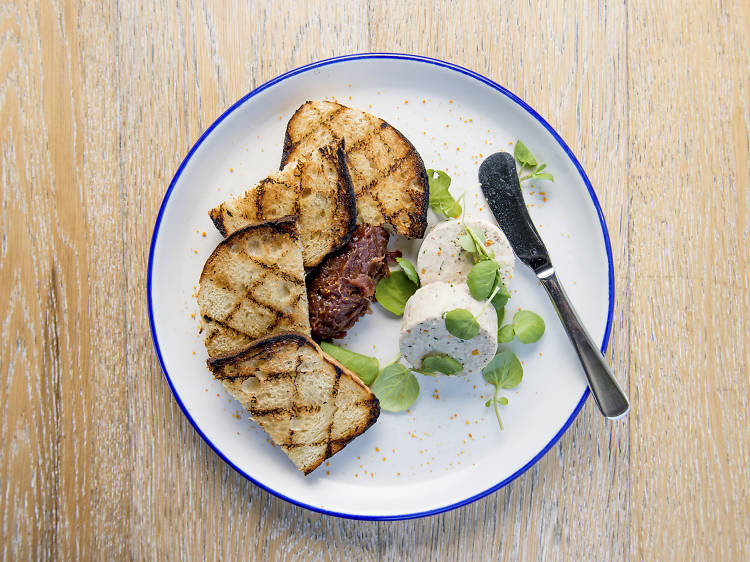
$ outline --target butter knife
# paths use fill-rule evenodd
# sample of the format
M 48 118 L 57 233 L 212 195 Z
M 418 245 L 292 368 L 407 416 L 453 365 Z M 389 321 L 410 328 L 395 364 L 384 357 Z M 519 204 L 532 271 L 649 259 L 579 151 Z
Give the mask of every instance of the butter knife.
M 499 225 L 506 235 L 517 257 L 534 271 L 553 303 L 570 340 L 579 358 L 595 401 L 602 414 L 609 419 L 617 419 L 628 413 L 629 402 L 599 350 L 584 327 L 557 278 L 546 248 L 531 220 L 524 201 L 513 155 L 499 151 L 486 158 L 479 168 L 479 178 L 484 195 Z

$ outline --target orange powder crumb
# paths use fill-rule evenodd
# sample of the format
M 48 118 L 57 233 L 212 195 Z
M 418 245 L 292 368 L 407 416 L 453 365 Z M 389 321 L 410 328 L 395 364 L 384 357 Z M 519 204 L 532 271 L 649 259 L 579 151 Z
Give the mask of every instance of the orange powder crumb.
M 473 438 L 472 434 L 470 433 L 468 433 L 469 438 Z
M 232 173 L 234 172 L 234 168 L 230 168 L 229 170 L 231 174 Z
M 448 128 L 449 128 L 449 124 L 446 124 L 445 127 Z
M 380 451 L 379 447 L 375 447 L 375 451 L 378 452 Z
M 408 100 L 404 100 L 404 104 L 408 104 L 410 102 Z
M 383 457 L 382 460 L 384 463 L 386 461 L 386 457 Z
M 471 353 L 475 356 L 479 354 L 479 350 L 477 349 L 473 349 Z

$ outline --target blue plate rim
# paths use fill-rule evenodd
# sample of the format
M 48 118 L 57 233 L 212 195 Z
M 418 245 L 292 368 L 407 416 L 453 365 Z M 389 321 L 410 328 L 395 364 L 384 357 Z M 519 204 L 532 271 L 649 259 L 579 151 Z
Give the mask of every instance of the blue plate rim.
M 599 220 L 604 240 L 608 263 L 609 306 L 605 331 L 601 347 L 602 354 L 606 351 L 609 342 L 613 320 L 615 287 L 613 257 L 607 225 L 597 197 L 589 179 L 575 155 L 554 128 L 530 106 L 519 97 L 501 85 L 478 73 L 458 65 L 441 60 L 419 55 L 400 53 L 375 52 L 352 54 L 324 59 L 301 66 L 280 75 L 254 89 L 233 104 L 203 132 L 180 164 L 165 194 L 156 219 L 150 245 L 147 275 L 147 295 L 150 331 L 162 372 L 178 405 L 195 430 L 223 461 L 244 477 L 264 490 L 294 505 L 324 514 L 347 519 L 379 521 L 405 520 L 435 515 L 467 505 L 500 489 L 519 477 L 545 455 L 567 430 L 580 412 L 589 394 L 589 388 L 585 389 L 581 398 L 568 419 L 545 447 L 526 464 L 510 476 L 490 488 L 463 500 L 446 506 L 420 512 L 381 516 L 372 516 L 337 512 L 306 504 L 288 497 L 256 480 L 233 463 L 217 448 L 200 428 L 190 414 L 175 388 L 165 366 L 154 323 L 152 291 L 154 251 L 164 211 L 175 186 L 191 157 L 211 132 L 229 115 L 246 101 L 272 86 L 301 73 L 337 63 L 367 59 L 385 59 L 404 60 L 429 64 L 452 70 L 477 80 L 504 95 L 516 103 L 532 116 L 551 134 L 573 163 L 587 188 Z

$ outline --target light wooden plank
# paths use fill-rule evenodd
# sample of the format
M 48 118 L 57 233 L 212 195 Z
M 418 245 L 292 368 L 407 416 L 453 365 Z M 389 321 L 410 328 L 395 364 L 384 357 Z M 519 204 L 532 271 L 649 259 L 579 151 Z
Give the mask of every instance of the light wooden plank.
M 629 62 L 631 233 L 631 281 L 636 298 L 630 303 L 631 325 L 634 400 L 631 443 L 633 554 L 643 559 L 658 551 L 664 559 L 745 560 L 750 556 L 749 498 L 747 482 L 750 447 L 747 398 L 750 358 L 746 335 L 750 330 L 750 297 L 748 291 L 748 181 L 749 64 L 747 44 L 750 6 L 746 3 L 693 2 L 688 10 L 682 4 L 660 7 L 647 2 L 633 2 L 629 8 Z
M 111 189 L 116 172 L 118 122 L 116 113 L 112 48 L 114 40 L 112 13 L 105 7 L 79 7 L 69 1 L 49 4 L 3 3 L 0 99 L 0 126 L 3 131 L 3 197 L 2 230 L 6 234 L 0 266 L 2 285 L 11 296 L 3 302 L 3 400 L 2 465 L 4 488 L 2 499 L 4 557 L 73 559 L 95 549 L 105 557 L 123 556 L 126 539 L 119 516 L 127 520 L 127 498 L 122 492 L 128 474 L 122 470 L 121 447 L 129 434 L 120 417 L 125 408 L 122 313 L 113 303 L 123 302 L 122 240 L 117 227 L 121 210 L 117 188 Z

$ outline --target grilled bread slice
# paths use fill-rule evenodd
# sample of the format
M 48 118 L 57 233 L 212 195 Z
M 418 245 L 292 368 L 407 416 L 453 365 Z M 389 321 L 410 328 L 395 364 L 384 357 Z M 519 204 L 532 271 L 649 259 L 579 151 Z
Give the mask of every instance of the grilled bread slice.
M 208 366 L 225 387 L 251 414 L 251 418 L 260 425 L 303 473 L 308 474 L 372 425 L 378 418 L 380 410 L 378 400 L 359 378 L 321 350 L 319 346 L 305 334 L 288 333 L 273 336 L 255 341 L 237 353 L 209 359 Z
M 210 210 L 209 214 L 220 233 L 225 236 L 251 223 L 291 215 L 298 216 L 304 264 L 307 268 L 315 266 L 329 253 L 347 242 L 355 226 L 356 220 L 356 207 L 353 190 L 346 164 L 342 142 L 338 140 L 325 146 L 312 149 L 302 158 L 291 161 L 279 172 L 274 172 L 245 193 Z
M 208 259 L 201 274 L 197 299 L 205 325 L 205 343 L 209 357 L 234 352 L 257 338 L 283 331 L 310 332 L 307 298 L 301 247 L 298 240 L 297 224 L 295 217 L 285 217 L 277 220 L 253 224 L 235 232 L 220 243 Z
M 409 238 L 421 238 L 425 233 L 429 193 L 427 175 L 421 158 L 411 143 L 397 130 L 383 120 L 369 113 L 327 101 L 307 101 L 295 112 L 287 126 L 281 164 L 282 168 L 291 162 L 312 152 L 318 147 L 338 138 L 344 138 L 349 171 L 354 187 L 359 222 L 376 225 L 389 225 L 395 232 Z

